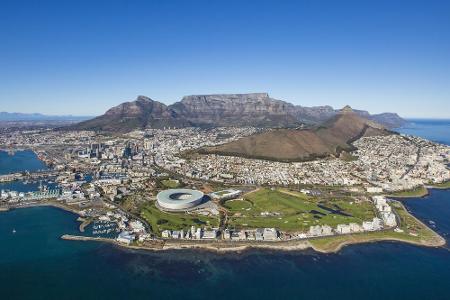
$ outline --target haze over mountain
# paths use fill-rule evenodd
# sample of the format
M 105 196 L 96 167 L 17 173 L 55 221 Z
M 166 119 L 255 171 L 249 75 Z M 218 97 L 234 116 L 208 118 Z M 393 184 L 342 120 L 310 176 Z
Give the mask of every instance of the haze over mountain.
M 232 94 L 198 95 L 185 96 L 181 101 L 168 106 L 144 96 L 138 96 L 135 101 L 126 102 L 110 109 L 103 115 L 80 123 L 70 127 L 70 129 L 87 130 L 99 130 L 121 132 L 125 132 L 136 129 L 153 128 L 194 126 L 206 127 L 215 126 L 245 126 L 268 127 L 297 127 L 302 124 L 318 124 L 337 114 L 339 112 L 330 106 L 303 107 L 269 97 L 268 93 L 252 93 L 250 94 Z M 358 110 L 356 113 L 368 119 L 380 122 L 388 127 L 398 127 L 406 122 L 395 113 L 387 113 L 375 115 L 371 115 L 367 112 Z
M 63 115 L 46 115 L 38 113 L 22 113 L 12 112 L 14 113 L 6 112 L 0 112 L 0 121 L 78 121 L 78 122 L 86 120 L 92 118 L 92 116 L 83 116 Z
M 217 146 L 200 149 L 199 153 L 206 154 L 215 154 L 284 161 L 299 161 L 310 160 L 331 155 L 339 155 L 344 151 L 350 151 L 355 149 L 350 143 L 362 137 L 367 136 L 389 135 L 393 133 L 384 128 L 382 125 L 362 117 L 348 106 L 337 114 L 321 125 L 311 129 L 274 129 L 239 139 L 235 141 Z

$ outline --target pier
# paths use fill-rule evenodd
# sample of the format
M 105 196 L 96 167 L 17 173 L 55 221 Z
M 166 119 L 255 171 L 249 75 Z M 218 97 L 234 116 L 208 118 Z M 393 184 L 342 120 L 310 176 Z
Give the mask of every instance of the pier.
M 33 181 L 42 179 L 46 179 L 50 177 L 55 177 L 59 175 L 59 171 L 49 170 L 42 170 L 44 171 L 40 171 L 31 173 L 15 173 L 3 175 L 0 175 L 0 183 L 4 182 L 8 182 L 18 180 L 24 180 Z

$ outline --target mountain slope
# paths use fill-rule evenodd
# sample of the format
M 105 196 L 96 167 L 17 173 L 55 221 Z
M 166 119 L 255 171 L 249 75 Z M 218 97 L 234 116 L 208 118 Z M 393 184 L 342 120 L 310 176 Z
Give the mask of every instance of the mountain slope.
M 131 102 L 126 102 L 110 109 L 103 115 L 77 124 L 71 127 L 71 129 L 84 130 L 97 130 L 121 132 L 127 132 L 136 129 L 143 129 L 148 127 L 153 128 L 160 128 L 178 126 L 176 127 L 188 126 L 189 124 L 181 118 L 178 118 L 175 112 L 171 110 L 164 104 L 144 96 L 138 96 L 136 100 Z
M 308 107 L 296 106 L 287 102 L 271 98 L 267 93 L 252 93 L 250 94 L 233 94 L 199 95 L 186 96 L 180 101 L 168 106 L 144 96 L 139 96 L 135 101 L 123 103 L 110 109 L 103 115 L 67 128 L 77 130 L 100 130 L 118 132 L 125 132 L 137 129 L 152 128 L 198 126 L 247 126 L 279 128 L 297 127 L 301 124 L 319 124 L 340 112 L 329 106 Z M 398 127 L 404 120 L 397 115 L 388 113 L 377 115 L 371 115 L 365 111 L 354 111 L 358 114 L 366 118 L 381 122 L 389 127 Z
M 338 155 L 342 150 L 349 151 L 354 149 L 350 143 L 363 136 L 384 135 L 391 134 L 383 126 L 361 117 L 350 109 L 346 109 L 330 119 L 322 125 L 316 128 L 303 130 L 295 129 L 286 129 L 272 130 L 251 136 L 245 137 L 235 141 L 225 144 L 199 150 L 201 153 L 205 153 L 267 159 L 285 161 L 296 161 L 309 160 L 330 155 Z

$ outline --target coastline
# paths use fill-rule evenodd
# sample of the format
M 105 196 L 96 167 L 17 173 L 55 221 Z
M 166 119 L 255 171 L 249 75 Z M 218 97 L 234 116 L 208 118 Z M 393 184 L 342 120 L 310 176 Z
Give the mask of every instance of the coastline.
M 431 185 L 425 185 L 413 190 L 406 190 L 387 195 L 387 197 L 400 199 L 417 198 L 425 198 L 430 195 L 430 190 L 436 189 L 437 190 L 449 190 L 450 188 L 450 181 L 448 181 L 443 183 Z
M 138 245 L 129 245 L 119 242 L 114 239 L 63 234 L 60 238 L 64 240 L 105 242 L 126 249 L 153 251 L 182 250 L 202 250 L 211 251 L 217 253 L 227 253 L 247 251 L 257 249 L 261 249 L 279 251 L 300 251 L 310 249 L 320 253 L 337 253 L 345 247 L 350 245 L 390 241 L 399 242 L 425 247 L 431 247 L 435 248 L 445 246 L 446 240 L 437 234 L 435 240 L 414 241 L 397 237 L 393 237 L 377 236 L 378 231 L 371 233 L 367 233 L 346 235 L 300 240 L 265 242 L 250 242 L 240 241 L 236 242 L 222 241 L 184 241 L 156 240 L 146 244 Z M 331 241 L 325 246 L 317 246 L 314 241 Z
M 297 251 L 306 250 L 310 248 L 320 253 L 336 253 L 346 246 L 355 244 L 370 243 L 389 241 L 401 242 L 426 247 L 441 247 L 446 244 L 446 240 L 409 212 L 399 200 L 398 203 L 402 206 L 402 211 L 430 235 L 427 239 L 414 240 L 408 236 L 403 236 L 391 230 L 387 230 L 344 235 L 340 235 L 283 241 L 261 242 L 248 241 L 202 240 L 168 240 L 158 239 L 145 242 L 141 244 L 134 244 L 128 245 L 109 238 L 92 237 L 77 235 L 63 235 L 59 238 L 66 240 L 105 242 L 127 249 L 155 251 L 193 249 L 204 250 L 220 253 L 240 252 L 255 249 L 263 249 L 281 251 Z M 82 233 L 91 220 L 83 218 L 77 209 L 52 201 L 40 203 L 34 203 L 27 205 L 19 206 L 15 206 L 8 208 L 0 207 L 0 213 L 9 211 L 10 209 L 35 207 L 40 206 L 48 206 L 57 208 L 78 215 L 77 221 L 80 221 L 79 230 Z
M 19 209 L 35 207 L 46 207 L 46 206 L 58 208 L 65 211 L 70 212 L 79 216 L 79 217 L 83 217 L 82 216 L 79 211 L 66 205 L 60 203 L 52 202 L 44 202 L 40 203 L 35 203 L 24 205 L 16 205 L 9 207 L 0 207 L 0 212 L 7 212 L 14 209 Z
M 393 242 L 398 242 L 424 247 L 430 247 L 437 248 L 446 245 L 446 242 L 444 238 L 437 234 L 435 241 L 421 241 L 421 242 L 399 238 L 393 237 L 385 237 L 369 236 L 372 234 L 368 234 L 356 235 L 352 235 L 346 236 L 346 239 L 339 240 L 343 236 L 337 236 L 331 237 L 328 245 L 322 246 L 318 246 L 311 242 L 311 247 L 316 251 L 322 253 L 337 253 L 345 247 L 351 245 L 360 244 L 392 241 Z
M 138 250 L 156 251 L 179 250 L 195 249 L 202 250 L 206 250 L 220 253 L 239 252 L 254 249 L 264 249 L 288 251 L 305 250 L 312 247 L 308 240 L 274 241 L 276 242 L 256 242 L 254 243 L 242 241 L 234 241 L 236 242 L 218 240 L 212 241 L 187 241 L 165 240 L 156 240 L 140 245 L 133 244 L 129 245 L 119 242 L 114 239 L 95 237 L 90 237 L 74 235 L 68 235 L 66 234 L 59 237 L 64 240 L 87 241 L 105 242 L 124 248 Z

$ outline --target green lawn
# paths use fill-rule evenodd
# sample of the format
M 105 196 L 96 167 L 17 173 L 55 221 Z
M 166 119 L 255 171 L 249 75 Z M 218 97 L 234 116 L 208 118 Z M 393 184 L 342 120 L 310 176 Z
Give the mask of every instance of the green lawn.
M 228 200 L 224 205 L 224 207 L 231 211 L 235 212 L 244 210 L 251 209 L 252 207 L 252 203 L 246 200 Z
M 450 189 L 450 181 L 449 181 L 442 183 L 438 184 L 434 184 L 430 185 L 434 188 L 439 189 Z
M 193 225 L 197 227 L 201 226 L 204 227 L 217 227 L 219 222 L 218 218 L 213 218 L 204 216 L 196 215 L 189 215 L 185 213 L 169 213 L 161 211 L 155 207 L 154 203 L 145 205 L 141 212 L 141 216 L 152 226 L 152 230 L 155 234 L 160 235 L 162 230 L 174 230 L 189 229 Z
M 339 224 L 354 222 L 361 224 L 363 221 L 372 219 L 375 215 L 373 204 L 369 202 L 354 203 L 352 199 L 342 200 L 333 199 L 327 200 L 310 197 L 300 193 L 281 189 L 277 190 L 265 189 L 260 190 L 244 196 L 244 201 L 235 200 L 225 202 L 224 206 L 228 209 L 229 213 L 228 225 L 231 227 L 242 228 L 275 227 L 281 230 L 290 231 L 301 231 L 308 230 L 310 226 L 327 224 L 333 227 Z M 337 210 L 348 215 L 343 215 L 327 210 L 326 208 Z M 267 212 L 271 215 L 265 216 L 260 214 Z
M 167 180 L 162 180 L 161 182 L 164 187 L 169 188 L 176 188 L 180 186 L 180 184 L 178 180 L 166 179 Z
M 414 189 L 405 191 L 397 192 L 394 193 L 389 196 L 403 198 L 418 197 L 422 197 L 428 195 L 428 190 L 423 186 L 421 186 Z

